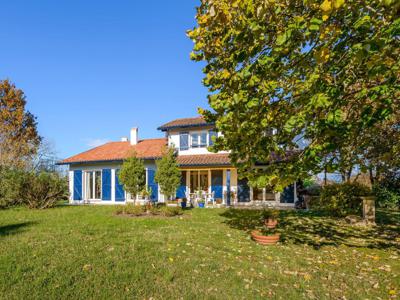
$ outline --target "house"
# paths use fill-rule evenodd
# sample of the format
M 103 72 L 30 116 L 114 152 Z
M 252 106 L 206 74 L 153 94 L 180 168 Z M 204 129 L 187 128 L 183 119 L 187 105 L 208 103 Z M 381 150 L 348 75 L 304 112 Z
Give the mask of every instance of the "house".
M 60 164 L 69 165 L 69 177 L 70 203 L 78 204 L 83 203 L 115 204 L 133 201 L 131 196 L 125 192 L 118 179 L 118 172 L 123 162 L 134 150 L 137 156 L 144 160 L 146 171 L 146 185 L 151 188 L 152 193 L 150 197 L 153 201 L 164 202 L 165 198 L 154 179 L 156 170 L 156 160 L 161 158 L 163 149 L 167 145 L 177 148 L 177 160 L 182 173 L 181 184 L 176 193 L 176 198 L 185 198 L 196 191 L 201 190 L 214 195 L 216 202 L 222 205 L 253 205 L 260 204 L 274 206 L 293 206 L 296 200 L 296 184 L 289 186 L 281 193 L 275 193 L 265 188 L 252 188 L 247 184 L 247 180 L 239 177 L 235 168 L 231 164 L 228 152 L 212 153 L 208 151 L 207 147 L 212 145 L 214 136 L 218 136 L 213 123 L 207 123 L 202 117 L 176 119 L 157 128 L 165 133 L 165 138 L 139 140 L 138 135 L 138 128 L 131 128 L 130 139 L 124 137 L 118 142 L 111 142 L 63 160 Z

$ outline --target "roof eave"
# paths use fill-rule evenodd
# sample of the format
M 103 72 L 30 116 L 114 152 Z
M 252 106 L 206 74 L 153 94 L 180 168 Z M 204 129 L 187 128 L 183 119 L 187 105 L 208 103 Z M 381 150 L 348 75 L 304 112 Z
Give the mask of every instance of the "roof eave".
M 64 162 L 62 161 L 55 164 L 57 165 L 73 165 L 80 164 L 99 163 L 109 163 L 118 162 L 122 162 L 125 160 L 122 158 L 120 159 L 101 160 L 90 160 L 80 161 Z M 150 157 L 140 157 L 140 159 L 145 160 L 154 160 L 159 159 L 162 157 L 160 156 L 154 156 Z
M 178 129 L 183 128 L 181 129 L 188 128 L 200 127 L 209 126 L 215 126 L 215 123 L 204 123 L 202 124 L 195 124 L 181 125 L 165 126 L 161 126 L 157 128 L 159 130 L 164 132 L 173 129 Z
M 196 163 L 198 164 L 178 164 L 180 168 L 181 167 L 208 167 L 206 166 L 221 167 L 232 166 L 232 164 L 230 163 L 208 163 L 200 164 Z

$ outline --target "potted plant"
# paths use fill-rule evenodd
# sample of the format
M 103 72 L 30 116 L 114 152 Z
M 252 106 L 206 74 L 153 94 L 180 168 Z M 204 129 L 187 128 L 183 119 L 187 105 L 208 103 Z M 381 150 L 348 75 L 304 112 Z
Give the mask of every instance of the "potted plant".
M 280 234 L 275 232 L 263 232 L 260 230 L 254 230 L 251 232 L 251 236 L 254 241 L 262 245 L 273 245 L 277 243 L 280 239 Z
M 278 223 L 279 211 L 270 209 L 265 209 L 262 213 L 262 219 L 264 223 L 267 228 L 274 229 L 277 225 Z
M 205 200 L 204 199 L 200 199 L 196 202 L 198 203 L 198 207 L 200 208 L 204 208 L 205 206 Z
M 180 204 L 181 204 L 181 208 L 183 208 L 183 209 L 187 207 L 187 200 L 188 199 L 185 198 L 181 199 Z

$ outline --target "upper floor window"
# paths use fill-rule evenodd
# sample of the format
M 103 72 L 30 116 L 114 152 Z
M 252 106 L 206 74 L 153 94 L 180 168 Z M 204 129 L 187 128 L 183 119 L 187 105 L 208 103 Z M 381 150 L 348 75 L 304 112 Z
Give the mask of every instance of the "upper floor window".
M 180 133 L 180 148 L 181 152 L 183 150 L 188 150 L 189 148 L 189 134 L 186 132 L 182 132 L 184 133 Z
M 196 132 L 191 134 L 191 147 L 194 148 L 199 148 L 207 147 L 207 132 L 205 131 L 203 132 Z
M 216 137 L 218 136 L 217 132 L 212 130 L 210 130 L 209 133 L 209 146 L 215 145 L 214 144 L 213 138 L 214 136 Z
M 205 131 L 189 132 L 191 133 L 185 132 L 181 132 L 180 135 L 179 148 L 181 151 L 188 150 L 191 148 L 205 148 L 209 146 L 213 145 L 212 136 L 217 136 L 217 132 L 211 130 L 209 131 Z

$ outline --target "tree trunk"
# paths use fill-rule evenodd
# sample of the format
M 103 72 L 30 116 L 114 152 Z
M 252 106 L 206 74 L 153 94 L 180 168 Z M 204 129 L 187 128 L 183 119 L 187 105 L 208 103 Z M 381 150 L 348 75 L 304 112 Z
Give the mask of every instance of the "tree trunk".
M 369 173 L 369 177 L 371 185 L 371 186 L 374 185 L 375 181 L 375 179 L 373 175 L 373 168 L 371 165 L 368 169 Z

